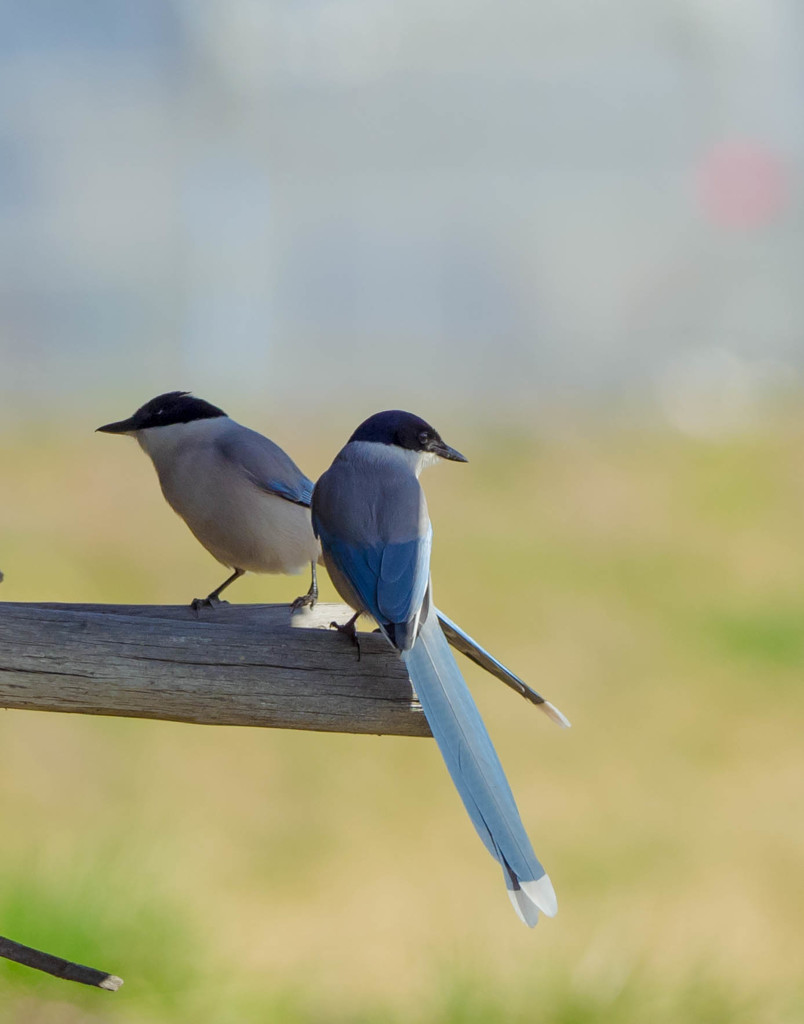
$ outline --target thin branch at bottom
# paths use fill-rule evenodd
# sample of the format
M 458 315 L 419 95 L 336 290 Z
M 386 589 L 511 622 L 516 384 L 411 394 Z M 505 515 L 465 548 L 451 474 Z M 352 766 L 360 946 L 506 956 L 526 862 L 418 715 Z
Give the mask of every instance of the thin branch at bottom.
M 116 991 L 124 984 L 121 978 L 96 969 L 75 963 L 21 944 L 0 935 L 0 956 L 21 964 L 65 980 L 68 980 L 110 991 Z

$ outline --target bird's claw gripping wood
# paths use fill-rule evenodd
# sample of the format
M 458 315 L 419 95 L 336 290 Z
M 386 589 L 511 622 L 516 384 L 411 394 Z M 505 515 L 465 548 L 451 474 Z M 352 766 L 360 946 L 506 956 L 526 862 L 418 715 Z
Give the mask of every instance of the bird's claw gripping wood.
M 189 607 L 195 613 L 197 617 L 200 615 L 201 609 L 205 608 L 214 609 L 220 606 L 229 604 L 228 602 L 213 595 L 210 595 L 205 598 L 196 598 L 192 600 Z
M 344 624 L 340 624 L 335 621 L 330 622 L 330 628 L 334 628 L 339 632 L 349 637 L 352 643 L 357 648 L 357 660 L 361 661 L 361 651 L 360 642 L 357 636 L 356 623 L 360 613 L 356 613 L 353 617 Z

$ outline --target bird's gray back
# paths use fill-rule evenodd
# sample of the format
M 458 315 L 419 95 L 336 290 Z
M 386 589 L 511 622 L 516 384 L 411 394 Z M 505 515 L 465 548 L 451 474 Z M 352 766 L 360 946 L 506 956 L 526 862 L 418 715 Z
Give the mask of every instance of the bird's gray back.
M 316 485 L 313 497 L 313 520 L 346 543 L 359 547 L 404 543 L 415 539 L 429 532 L 429 520 L 424 493 L 414 473 L 389 450 L 387 457 L 365 449 L 389 447 L 351 443 L 337 456 L 329 470 L 324 473 Z
M 312 498 L 313 483 L 299 468 L 284 450 L 264 435 L 230 420 L 216 440 L 216 449 L 224 459 L 244 472 L 257 487 L 300 505 L 309 506 Z
M 140 442 L 153 460 L 165 498 L 199 540 L 222 564 L 257 572 L 296 572 L 319 556 L 319 547 L 311 531 L 309 507 L 312 485 L 291 459 L 273 442 L 225 417 L 149 430 Z

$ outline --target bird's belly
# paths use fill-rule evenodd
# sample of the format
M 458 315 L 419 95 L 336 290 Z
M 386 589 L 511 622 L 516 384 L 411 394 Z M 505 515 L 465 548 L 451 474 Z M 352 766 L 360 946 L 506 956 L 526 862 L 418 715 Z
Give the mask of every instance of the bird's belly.
M 242 487 L 209 489 L 204 493 L 197 491 L 189 501 L 184 490 L 181 497 L 166 493 L 166 498 L 202 545 L 220 562 L 226 566 L 256 573 L 272 573 L 293 574 L 301 572 L 320 556 L 320 547 L 312 531 L 309 509 L 263 491 L 246 481 Z

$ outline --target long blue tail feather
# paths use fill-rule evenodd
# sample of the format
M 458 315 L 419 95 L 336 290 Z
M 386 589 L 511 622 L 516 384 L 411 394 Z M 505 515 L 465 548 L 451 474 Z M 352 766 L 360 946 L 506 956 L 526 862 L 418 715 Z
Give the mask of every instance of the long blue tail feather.
M 482 719 L 452 655 L 439 623 L 437 611 L 430 606 L 420 627 L 416 641 L 411 649 L 402 653 L 412 682 L 448 770 L 481 839 L 494 858 L 501 864 L 513 905 L 522 920 L 531 927 L 537 923 L 539 910 L 553 917 L 557 908 L 552 884 L 535 854 L 523 826 L 509 785 Z
M 436 610 L 442 629 L 451 645 L 492 675 L 499 679 L 542 710 L 550 719 L 563 728 L 569 728 L 571 724 L 563 713 L 539 693 L 533 689 L 486 650 L 460 627 L 440 610 Z

